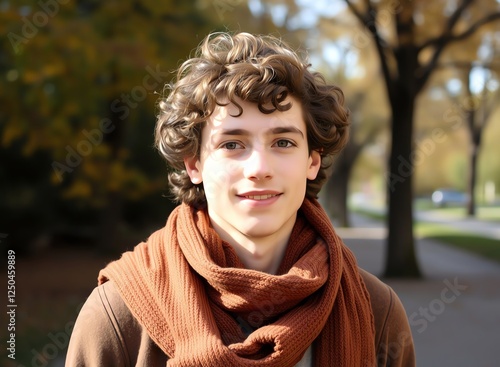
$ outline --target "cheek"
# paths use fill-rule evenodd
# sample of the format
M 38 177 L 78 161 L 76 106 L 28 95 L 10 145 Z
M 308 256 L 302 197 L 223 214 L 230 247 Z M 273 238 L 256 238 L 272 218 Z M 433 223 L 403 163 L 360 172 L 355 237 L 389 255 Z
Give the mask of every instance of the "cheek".
M 226 160 L 222 159 L 217 160 L 212 160 L 205 165 L 204 174 L 206 178 L 222 183 L 227 183 L 231 178 L 236 177 L 242 172 L 242 167 L 239 163 L 229 159 Z
M 233 162 L 226 162 L 226 163 L 219 161 L 214 162 L 212 161 L 206 161 L 203 168 L 203 181 L 206 195 L 208 200 L 222 194 L 222 193 L 227 192 L 232 182 L 241 170 L 239 166 Z

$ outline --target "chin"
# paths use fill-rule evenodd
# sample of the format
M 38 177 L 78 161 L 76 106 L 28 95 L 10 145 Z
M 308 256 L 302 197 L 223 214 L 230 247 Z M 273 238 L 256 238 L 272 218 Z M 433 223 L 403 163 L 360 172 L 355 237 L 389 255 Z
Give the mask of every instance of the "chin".
M 240 231 L 242 233 L 246 236 L 249 237 L 258 238 L 270 236 L 278 232 L 279 228 L 279 227 L 274 225 L 272 226 L 259 224 L 258 226 L 252 227 L 241 228 Z

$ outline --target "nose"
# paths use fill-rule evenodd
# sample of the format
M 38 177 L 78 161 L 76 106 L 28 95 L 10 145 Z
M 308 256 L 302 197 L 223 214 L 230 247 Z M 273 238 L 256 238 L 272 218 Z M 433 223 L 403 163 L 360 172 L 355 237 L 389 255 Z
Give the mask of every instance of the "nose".
M 273 173 L 272 170 L 271 157 L 266 153 L 265 149 L 254 149 L 248 157 L 245 162 L 244 169 L 244 176 L 249 179 L 254 180 L 263 180 L 270 179 Z

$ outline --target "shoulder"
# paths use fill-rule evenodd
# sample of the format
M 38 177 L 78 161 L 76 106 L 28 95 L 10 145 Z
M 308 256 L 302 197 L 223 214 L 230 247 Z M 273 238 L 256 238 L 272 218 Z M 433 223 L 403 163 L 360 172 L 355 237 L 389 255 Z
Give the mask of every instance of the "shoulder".
M 126 366 L 130 365 L 128 355 L 120 333 L 120 329 L 113 314 L 109 309 L 108 294 L 104 291 L 104 287 L 101 286 L 94 289 L 84 304 L 75 323 L 71 337 L 66 358 L 66 366 L 73 366 L 98 365 L 105 365 Z
M 410 328 L 405 310 L 399 298 L 392 288 L 373 275 L 362 269 L 358 269 L 368 291 L 374 318 L 376 340 L 375 341 L 377 356 L 377 366 L 415 366 L 415 359 L 413 341 Z
M 373 275 L 362 269 L 359 269 L 360 274 L 364 282 L 370 297 L 370 300 L 375 322 L 375 327 L 377 334 L 383 329 L 389 315 L 393 313 L 398 313 L 405 312 L 397 296 L 390 286 L 389 286 Z M 380 338 L 380 335 L 376 336 Z
M 71 338 L 67 356 L 67 365 L 75 366 L 98 365 L 130 366 L 135 365 L 140 361 L 139 365 L 165 365 L 167 358 L 148 336 L 146 332 L 131 313 L 129 309 L 121 297 L 112 281 L 108 281 L 94 289 L 83 306 L 76 321 Z M 163 364 L 159 363 L 161 359 Z

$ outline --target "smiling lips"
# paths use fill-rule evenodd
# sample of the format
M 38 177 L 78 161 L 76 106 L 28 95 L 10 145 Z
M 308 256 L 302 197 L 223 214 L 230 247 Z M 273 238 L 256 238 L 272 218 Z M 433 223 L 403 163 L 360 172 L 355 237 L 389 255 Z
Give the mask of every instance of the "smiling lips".
M 258 201 L 262 201 L 270 199 L 281 195 L 281 193 L 264 193 L 260 194 L 256 193 L 251 193 L 247 194 L 237 195 L 240 196 L 242 198 L 250 200 Z
M 252 195 L 244 196 L 245 198 L 253 200 L 265 200 L 279 195 L 277 194 L 268 194 L 266 195 Z

